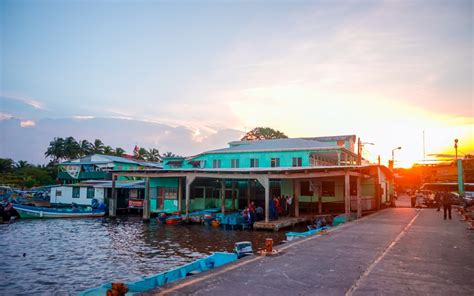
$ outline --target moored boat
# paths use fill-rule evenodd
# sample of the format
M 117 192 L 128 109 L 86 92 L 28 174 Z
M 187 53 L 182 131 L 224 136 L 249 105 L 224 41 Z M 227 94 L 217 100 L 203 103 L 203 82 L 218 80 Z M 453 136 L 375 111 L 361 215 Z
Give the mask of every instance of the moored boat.
M 298 238 L 305 237 L 306 237 L 317 234 L 325 230 L 330 228 L 330 226 L 325 226 L 323 227 L 322 227 L 310 230 L 303 232 L 287 232 L 286 236 L 288 241 L 291 241 Z
M 237 260 L 237 254 L 224 252 L 215 252 L 208 256 L 189 263 L 161 273 L 144 278 L 142 280 L 125 283 L 128 289 L 128 293 L 125 295 L 132 295 L 136 293 L 141 293 L 164 285 L 197 273 L 209 270 L 233 262 Z M 101 286 L 83 291 L 79 293 L 80 296 L 99 295 L 107 295 L 107 290 L 112 288 L 112 283 L 108 283 Z
M 105 215 L 105 210 L 99 209 L 91 209 L 69 208 L 49 208 L 30 206 L 15 204 L 14 203 L 13 208 L 17 211 L 21 218 L 74 218 L 97 217 L 101 217 Z

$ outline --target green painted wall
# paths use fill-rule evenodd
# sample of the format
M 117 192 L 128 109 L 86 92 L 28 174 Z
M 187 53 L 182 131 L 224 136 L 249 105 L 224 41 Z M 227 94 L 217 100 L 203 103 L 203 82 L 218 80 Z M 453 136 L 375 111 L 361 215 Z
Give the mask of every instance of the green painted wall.
M 310 154 L 315 150 L 302 150 L 298 151 L 285 151 L 263 152 L 242 152 L 230 153 L 208 154 L 202 154 L 191 160 L 196 161 L 205 161 L 204 168 L 213 168 L 213 160 L 221 160 L 221 168 L 231 168 L 231 159 L 238 159 L 240 168 L 250 168 L 250 159 L 254 158 L 258 159 L 259 167 L 271 167 L 271 158 L 280 158 L 280 167 L 292 167 L 294 157 L 302 157 L 302 166 L 305 167 L 310 166 Z M 185 161 L 183 163 L 183 168 L 192 168 L 192 166 Z M 164 168 L 170 168 L 165 161 Z

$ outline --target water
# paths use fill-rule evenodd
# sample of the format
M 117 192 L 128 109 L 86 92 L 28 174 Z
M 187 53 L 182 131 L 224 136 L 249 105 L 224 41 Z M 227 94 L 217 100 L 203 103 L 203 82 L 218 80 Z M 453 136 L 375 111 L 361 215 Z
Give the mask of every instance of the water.
M 79 291 L 100 285 L 113 280 L 125 281 L 136 280 L 144 276 L 155 274 L 196 259 L 216 251 L 232 251 L 234 242 L 251 240 L 255 249 L 263 248 L 266 237 L 274 238 L 275 245 L 285 239 L 285 232 L 233 231 L 199 225 L 162 225 L 154 221 L 144 225 L 139 217 L 129 217 L 115 220 L 101 219 L 75 219 L 21 220 L 11 224 L 0 224 L 0 295 L 74 295 Z

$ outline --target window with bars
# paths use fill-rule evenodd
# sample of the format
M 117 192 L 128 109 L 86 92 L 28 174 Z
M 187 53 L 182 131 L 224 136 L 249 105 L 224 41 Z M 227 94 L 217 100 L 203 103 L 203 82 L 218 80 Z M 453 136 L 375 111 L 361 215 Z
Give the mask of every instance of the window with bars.
M 251 158 L 250 161 L 250 167 L 254 168 L 259 167 L 259 160 L 256 158 Z
M 239 168 L 239 159 L 231 159 L 231 168 Z
M 221 160 L 213 160 L 213 168 L 220 168 L 221 166 Z
M 279 167 L 280 165 L 280 158 L 271 158 L 271 167 Z
M 292 160 L 292 166 L 295 167 L 301 167 L 302 165 L 302 158 L 300 157 L 293 157 Z

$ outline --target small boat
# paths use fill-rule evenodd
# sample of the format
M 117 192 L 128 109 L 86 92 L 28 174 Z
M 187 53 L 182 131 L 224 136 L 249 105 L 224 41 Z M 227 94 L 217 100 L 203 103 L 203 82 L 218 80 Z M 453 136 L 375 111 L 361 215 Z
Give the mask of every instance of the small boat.
M 288 241 L 291 241 L 298 238 L 305 237 L 306 237 L 317 234 L 322 231 L 330 228 L 330 226 L 326 226 L 310 230 L 303 232 L 288 232 L 286 235 Z
M 50 208 L 30 206 L 24 205 L 14 204 L 13 208 L 17 211 L 21 218 L 74 218 L 97 217 L 101 217 L 105 215 L 105 210 L 97 209 L 91 209 L 69 208 Z
M 187 277 L 188 276 L 215 268 L 236 261 L 238 258 L 236 254 L 224 252 L 215 252 L 208 256 L 192 262 L 158 274 L 143 278 L 142 280 L 125 283 L 128 289 L 127 295 L 132 295 L 136 293 L 141 293 Z M 83 291 L 79 293 L 80 296 L 101 295 L 108 295 L 107 290 L 112 289 L 112 283 L 108 283 L 101 286 Z
M 166 224 L 177 224 L 181 222 L 182 222 L 182 216 L 180 215 L 170 215 L 172 216 L 168 216 L 165 221 Z

